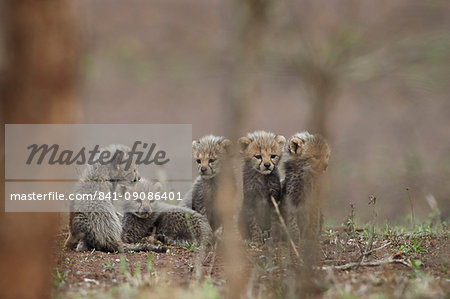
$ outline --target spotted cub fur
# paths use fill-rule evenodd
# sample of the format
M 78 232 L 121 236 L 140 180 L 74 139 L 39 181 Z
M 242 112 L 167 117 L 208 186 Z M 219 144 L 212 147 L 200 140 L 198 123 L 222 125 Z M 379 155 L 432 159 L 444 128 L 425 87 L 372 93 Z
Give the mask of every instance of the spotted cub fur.
M 278 203 L 281 197 L 281 191 L 280 178 L 278 168 L 278 164 L 282 156 L 283 150 L 285 143 L 285 137 L 268 132 L 262 131 L 257 131 L 240 138 L 239 143 L 243 160 L 243 202 L 239 219 L 240 227 L 244 238 L 260 246 L 270 235 L 272 224 L 275 220 L 274 209 L 270 197 L 273 196 Z
M 288 140 L 287 149 L 289 156 L 284 164 L 285 174 L 285 179 L 282 185 L 283 191 L 283 198 L 281 208 L 284 217 L 286 218 L 293 237 L 297 240 L 301 237 L 308 237 L 307 234 L 313 234 L 309 237 L 317 236 L 320 232 L 323 220 L 322 211 L 322 200 L 320 196 L 320 175 L 327 169 L 329 160 L 330 152 L 329 146 L 324 138 L 317 134 L 314 135 L 307 132 L 302 132 L 294 135 Z
M 151 250 L 165 252 L 167 248 L 160 247 L 150 243 L 132 244 L 121 241 L 121 234 L 120 203 L 111 200 L 98 198 L 101 193 L 106 194 L 116 192 L 120 198 L 124 196 L 125 192 L 132 190 L 140 179 L 136 164 L 133 162 L 128 169 L 124 161 L 131 158 L 129 154 L 131 150 L 126 146 L 120 145 L 111 145 L 105 148 L 101 149 L 97 157 L 105 152 L 109 153 L 111 160 L 107 163 L 97 163 L 87 166 L 84 170 L 75 188 L 75 193 L 82 194 L 90 194 L 94 200 L 80 201 L 75 201 L 71 203 L 71 208 L 69 228 L 69 236 L 65 244 L 66 248 L 81 251 L 96 249 L 101 251 L 112 252 L 118 251 L 118 252 Z
M 199 175 L 181 203 L 180 206 L 191 208 L 201 214 L 206 216 L 213 231 L 217 230 L 221 226 L 220 215 L 217 213 L 216 206 L 217 191 L 218 187 L 217 183 L 221 168 L 223 162 L 225 164 L 229 148 L 232 144 L 230 140 L 220 136 L 208 135 L 193 141 L 192 146 L 193 158 L 198 170 Z

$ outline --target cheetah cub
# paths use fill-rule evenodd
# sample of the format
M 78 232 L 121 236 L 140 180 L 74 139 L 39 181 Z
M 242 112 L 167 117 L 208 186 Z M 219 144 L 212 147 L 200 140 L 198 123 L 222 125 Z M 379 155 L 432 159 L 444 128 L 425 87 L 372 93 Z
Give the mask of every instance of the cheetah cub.
M 128 167 L 125 161 L 132 158 L 129 154 L 131 149 L 123 145 L 111 145 L 100 150 L 97 158 L 107 152 L 109 157 L 113 157 L 106 163 L 102 163 L 98 162 L 87 166 L 81 176 L 75 188 L 75 193 L 82 194 L 90 194 L 94 200 L 80 201 L 75 201 L 71 203 L 71 208 L 69 228 L 69 236 L 65 244 L 66 248 L 81 251 L 91 250 L 94 249 L 108 252 L 145 251 L 150 250 L 164 252 L 168 249 L 148 243 L 138 244 L 131 244 L 122 242 L 121 237 L 122 229 L 120 215 L 120 203 L 105 199 L 100 199 L 100 194 L 106 194 L 116 192 L 119 196 L 123 196 L 127 191 L 131 190 L 140 178 L 137 170 L 137 166 L 134 162 Z
M 320 175 L 327 169 L 330 155 L 330 150 L 329 146 L 324 138 L 317 134 L 314 135 L 307 132 L 302 132 L 294 135 L 288 140 L 287 149 L 289 156 L 284 164 L 285 174 L 285 179 L 282 185 L 283 191 L 283 199 L 280 207 L 287 222 L 294 239 L 298 241 L 300 236 L 308 238 L 316 236 L 320 233 L 323 222 L 322 211 L 322 200 L 320 194 Z
M 243 160 L 243 201 L 239 221 L 240 226 L 243 237 L 256 245 L 262 245 L 270 235 L 274 219 L 274 208 L 271 201 L 270 196 L 273 196 L 276 201 L 280 203 L 281 191 L 280 177 L 278 169 L 278 164 L 282 156 L 284 146 L 286 141 L 284 136 L 264 131 L 257 131 L 240 138 L 239 143 Z
M 160 241 L 168 245 L 182 245 L 186 242 L 192 243 L 204 250 L 212 248 L 213 236 L 211 228 L 206 218 L 193 210 L 183 207 L 168 204 L 160 201 L 144 199 L 135 201 L 130 201 L 130 205 L 124 215 L 122 222 L 122 240 L 127 243 L 135 243 L 148 236 L 153 236 Z M 141 179 L 135 188 L 135 192 L 142 193 L 155 192 L 155 185 L 151 185 L 147 180 Z M 146 212 L 141 213 L 142 209 L 141 207 L 145 207 Z
M 219 136 L 207 135 L 198 140 L 194 140 L 192 144 L 193 159 L 197 165 L 199 175 L 195 181 L 192 187 L 186 195 L 180 206 L 191 208 L 201 214 L 206 216 L 213 231 L 215 231 L 221 226 L 220 217 L 216 210 L 216 203 L 218 184 L 218 176 L 220 173 L 222 163 L 226 163 L 226 159 L 232 142 L 224 137 Z

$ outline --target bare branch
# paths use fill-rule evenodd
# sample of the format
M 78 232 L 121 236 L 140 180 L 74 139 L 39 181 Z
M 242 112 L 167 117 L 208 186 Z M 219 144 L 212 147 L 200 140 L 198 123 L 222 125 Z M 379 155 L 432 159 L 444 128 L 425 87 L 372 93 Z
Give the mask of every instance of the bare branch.
M 392 243 L 390 242 L 387 243 L 382 246 L 371 250 L 364 253 L 365 256 L 367 256 L 374 252 L 382 249 L 386 247 Z
M 290 235 L 289 231 L 281 214 L 279 210 L 278 205 L 275 200 L 273 196 L 270 196 L 272 202 L 275 208 L 275 210 L 279 218 L 281 224 L 286 233 L 287 236 L 289 240 L 289 242 L 295 254 L 299 259 L 300 257 L 299 253 Z
M 326 270 L 332 269 L 341 270 L 346 270 L 361 266 L 376 266 L 393 263 L 400 263 L 410 268 L 412 268 L 412 266 L 406 261 L 402 259 L 394 259 L 390 257 L 382 260 L 378 260 L 361 263 L 353 262 L 342 265 L 336 266 L 323 266 L 319 269 Z

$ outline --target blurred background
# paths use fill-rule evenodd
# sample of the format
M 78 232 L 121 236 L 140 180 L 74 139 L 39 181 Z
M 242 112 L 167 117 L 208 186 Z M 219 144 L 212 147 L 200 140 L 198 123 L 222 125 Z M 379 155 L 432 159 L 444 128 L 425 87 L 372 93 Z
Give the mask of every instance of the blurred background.
M 242 133 L 258 129 L 269 130 L 287 137 L 304 130 L 325 135 L 333 148 L 329 171 L 327 218 L 332 223 L 340 223 L 349 212 L 349 202 L 355 203 L 357 217 L 364 221 L 371 217 L 366 203 L 369 195 L 377 195 L 379 219 L 395 220 L 410 214 L 407 186 L 418 217 L 426 217 L 431 210 L 424 197 L 432 193 L 445 219 L 450 215 L 450 13 L 449 2 L 444 0 L 355 1 L 351 0 L 329 1 L 290 0 L 282 1 L 259 0 L 230 2 L 213 0 L 189 2 L 177 0 L 149 1 L 84 0 L 68 4 L 75 26 L 73 37 L 75 80 L 74 94 L 77 104 L 69 112 L 75 123 L 192 123 L 194 138 L 207 134 L 227 134 L 230 124 L 228 101 L 229 89 L 243 89 L 245 104 L 241 108 L 246 111 L 241 124 Z M 0 70 L 6 68 L 8 61 L 3 45 L 0 49 Z M 62 38 L 58 42 L 69 43 Z
M 207 0 L 188 1 L 176 0 L 98 0 L 60 1 L 1 0 L 0 5 L 0 85 L 1 103 L 0 118 L 6 123 L 192 124 L 194 139 L 206 134 L 226 135 L 234 139 L 256 129 L 269 130 L 287 137 L 304 130 L 324 135 L 329 141 L 332 151 L 327 180 L 326 220 L 330 224 L 340 224 L 350 212 L 350 202 L 354 205 L 357 219 L 363 223 L 372 218 L 367 204 L 369 195 L 377 196 L 378 222 L 407 223 L 412 201 L 417 218 L 424 220 L 436 205 L 445 221 L 450 215 L 450 4 L 447 0 L 390 0 L 369 1 L 347 0 L 334 1 L 320 0 L 239 0 L 229 1 Z M 55 260 L 50 249 L 60 225 L 57 213 L 3 213 L 4 184 L 0 188 L 0 292 L 4 298 L 42 298 L 48 296 L 49 265 Z M 4 130 L 0 130 L 0 165 L 4 169 Z M 5 171 L 1 170 L 0 178 L 3 182 Z
M 426 194 L 433 194 L 445 218 L 450 214 L 450 2 L 437 0 L 421 1 L 277 1 L 259 0 L 249 1 L 255 14 L 244 14 L 246 7 L 230 8 L 226 1 L 206 0 L 191 2 L 172 0 L 157 1 L 80 1 L 75 8 L 80 29 L 83 51 L 80 61 L 80 81 L 78 92 L 82 122 L 88 123 L 192 123 L 194 138 L 207 134 L 226 134 L 228 121 L 226 111 L 227 65 L 231 63 L 235 33 L 253 21 L 253 26 L 244 38 L 251 48 L 246 55 L 257 62 L 242 68 L 249 81 L 246 86 L 248 112 L 242 124 L 245 132 L 260 129 L 269 130 L 288 137 L 301 130 L 321 133 L 328 138 L 332 148 L 332 156 L 329 169 L 329 193 L 327 218 L 338 224 L 348 214 L 350 201 L 355 204 L 357 216 L 368 220 L 367 198 L 371 193 L 377 196 L 380 219 L 396 219 L 410 214 L 407 187 L 419 217 L 426 217 L 431 210 L 425 200 Z

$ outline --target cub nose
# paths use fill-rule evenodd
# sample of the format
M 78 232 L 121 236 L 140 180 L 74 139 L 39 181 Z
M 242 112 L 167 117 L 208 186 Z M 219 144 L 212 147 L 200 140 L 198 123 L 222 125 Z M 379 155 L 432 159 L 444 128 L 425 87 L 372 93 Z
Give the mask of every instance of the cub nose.
M 145 207 L 144 206 L 143 211 L 146 213 L 150 212 L 150 208 L 149 207 Z
M 264 165 L 266 168 L 270 168 L 270 163 L 264 163 Z
M 201 167 L 201 172 L 204 173 L 208 170 L 207 169 L 206 167 Z

